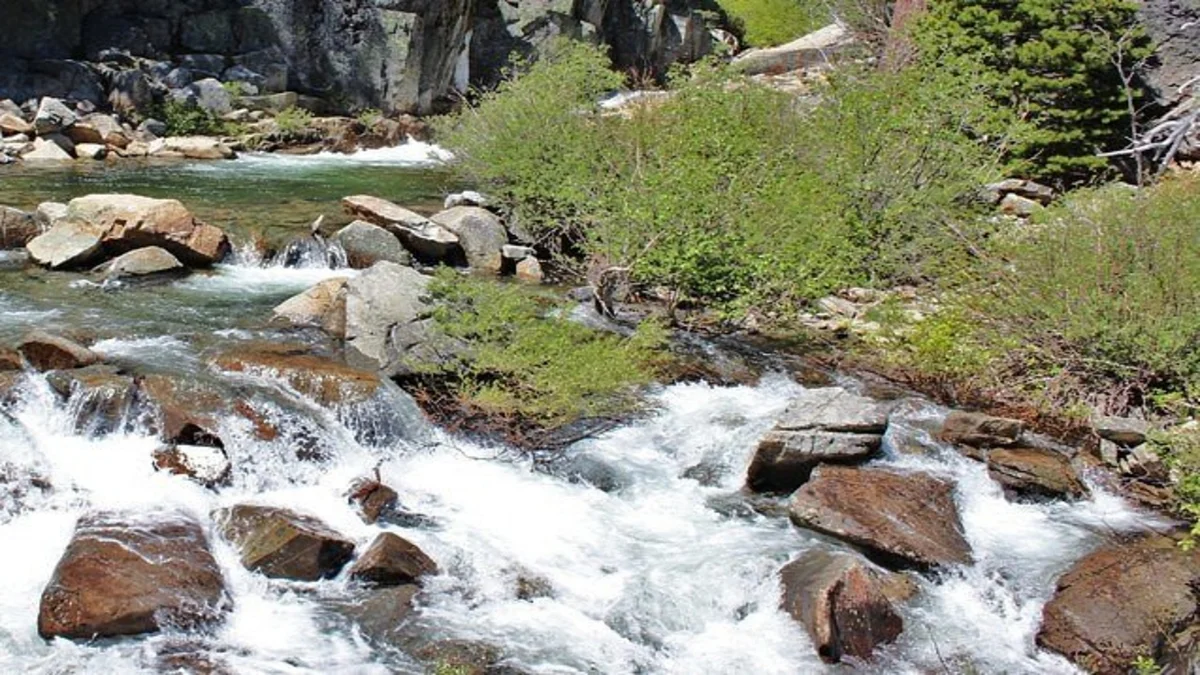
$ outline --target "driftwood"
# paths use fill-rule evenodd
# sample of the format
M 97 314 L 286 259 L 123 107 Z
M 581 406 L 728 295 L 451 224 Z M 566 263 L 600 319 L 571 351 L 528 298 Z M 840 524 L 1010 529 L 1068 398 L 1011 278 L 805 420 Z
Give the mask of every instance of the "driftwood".
M 1128 148 L 1098 154 L 1107 158 L 1129 156 L 1141 158 L 1148 156 L 1154 167 L 1153 175 L 1157 177 L 1165 171 L 1197 128 L 1200 118 L 1200 100 L 1192 96 L 1175 107 L 1154 126 L 1135 138 Z M 1187 81 L 1178 88 L 1177 93 L 1182 96 L 1194 85 L 1200 82 L 1200 75 Z

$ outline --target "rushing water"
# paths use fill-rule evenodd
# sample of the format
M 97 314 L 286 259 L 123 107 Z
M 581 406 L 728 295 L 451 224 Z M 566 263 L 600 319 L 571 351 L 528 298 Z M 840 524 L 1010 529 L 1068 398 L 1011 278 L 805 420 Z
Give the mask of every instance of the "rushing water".
M 261 441 L 242 418 L 223 419 L 219 431 L 234 466 L 232 484 L 215 491 L 153 469 L 148 457 L 158 443 L 136 417 L 118 432 L 95 436 L 77 433 L 78 401 L 59 402 L 41 376 L 28 374 L 0 423 L 0 490 L 0 673 L 163 673 L 163 657 L 181 651 L 197 652 L 233 673 L 421 673 L 425 667 L 406 654 L 410 646 L 444 638 L 493 645 L 517 672 L 629 674 L 801 674 L 839 671 L 819 662 L 804 630 L 778 609 L 778 567 L 803 550 L 838 545 L 746 507 L 737 495 L 755 444 L 801 387 L 784 374 L 767 375 L 758 386 L 716 388 L 700 384 L 673 385 L 654 392 L 655 414 L 567 450 L 604 469 L 603 489 L 532 465 L 504 447 L 479 445 L 428 426 L 409 397 L 390 384 L 367 410 L 326 410 L 267 377 L 239 376 L 236 383 L 281 429 L 302 429 L 322 450 L 318 459 L 297 460 L 294 433 Z M 385 528 L 410 539 L 437 560 L 441 569 L 419 596 L 419 610 L 394 641 L 376 641 L 348 610 L 362 593 L 343 577 L 314 583 L 272 581 L 243 569 L 231 547 L 209 532 L 235 604 L 223 624 L 199 635 L 176 631 L 91 644 L 37 637 L 38 599 L 82 512 L 95 508 L 184 510 L 208 523 L 212 509 L 246 501 L 282 506 L 316 516 L 364 547 Z M 1033 645 L 1042 608 L 1061 572 L 1110 533 L 1152 526 L 1152 520 L 1097 487 L 1092 498 L 1078 503 L 1012 504 L 981 465 L 934 441 L 925 430 L 945 412 L 920 402 L 908 404 L 892 425 L 880 463 L 927 471 L 952 479 L 976 563 L 920 580 L 920 593 L 903 607 L 905 633 L 861 673 L 1076 673 L 1068 662 Z M 87 332 L 99 340 L 94 349 L 133 371 L 167 371 L 234 383 L 206 365 L 211 349 L 253 339 L 293 339 L 266 324 L 271 305 L 325 277 L 353 273 L 319 264 L 297 269 L 247 258 L 166 286 L 105 291 L 55 273 L 0 272 L 0 339 L 8 341 L 32 325 Z M 364 525 L 344 497 L 349 483 L 377 468 L 408 509 L 426 518 L 412 527 Z M 528 601 L 516 593 L 517 577 L 540 579 L 550 592 Z M 701 462 L 721 476 L 711 487 L 681 476 Z M 394 428 L 374 443 L 363 442 L 363 426 Z M 897 451 L 915 444 L 927 449 L 917 455 Z

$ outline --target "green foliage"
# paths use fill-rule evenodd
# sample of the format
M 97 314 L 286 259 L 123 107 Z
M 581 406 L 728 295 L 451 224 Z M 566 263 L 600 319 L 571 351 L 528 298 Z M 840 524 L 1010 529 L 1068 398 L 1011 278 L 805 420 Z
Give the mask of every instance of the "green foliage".
M 167 127 L 168 136 L 215 135 L 221 135 L 232 132 L 230 125 L 212 113 L 195 105 L 169 99 L 153 111 L 152 116 L 161 118 Z
M 1090 379 L 1117 384 L 1133 396 L 1148 397 L 1157 391 L 1178 392 L 1194 401 L 1200 393 L 1200 242 L 1194 217 L 1200 208 L 1200 182 L 1193 178 L 1179 178 L 1135 194 L 1123 187 L 1081 191 L 1042 214 L 1029 226 L 996 238 L 989 247 L 993 264 L 988 272 L 988 286 L 976 296 L 980 311 L 1042 361 L 1075 370 Z
M 1200 536 L 1200 427 L 1193 425 L 1178 428 L 1169 432 L 1152 434 L 1149 440 L 1153 449 L 1157 451 L 1171 469 L 1176 478 L 1174 490 L 1179 510 L 1193 522 L 1189 536 L 1181 543 L 1186 549 L 1194 548 L 1197 536 Z
M 274 120 L 277 127 L 283 133 L 289 135 L 298 133 L 307 129 L 311 123 L 314 115 L 309 111 L 295 106 L 289 106 L 278 113 Z
M 378 109 L 370 108 L 360 110 L 355 119 L 360 124 L 367 129 L 371 128 L 385 117 Z
M 741 33 L 749 46 L 768 47 L 786 43 L 830 23 L 832 17 L 827 4 L 819 0 L 717 0 L 719 4 L 729 17 L 735 29 Z
M 1143 655 L 1137 657 L 1132 664 L 1135 675 L 1162 675 L 1164 669 L 1158 665 L 1152 657 Z
M 1112 59 L 1119 53 L 1127 67 L 1151 54 L 1149 44 L 1136 26 L 1137 3 L 1126 0 L 933 0 L 926 18 L 916 23 L 914 37 L 928 62 L 943 66 L 945 60 L 965 55 L 981 61 L 986 68 L 980 74 L 995 100 L 1032 122 L 1038 129 L 1012 148 L 1010 171 L 1016 174 L 1076 181 L 1088 178 L 1106 166 L 1106 160 L 1095 156 L 1098 152 L 1124 146 L 1130 130 L 1124 86 Z
M 530 295 L 523 287 L 460 276 L 446 269 L 438 276 L 430 289 L 439 302 L 434 321 L 446 335 L 469 345 L 469 353 L 445 368 L 461 380 L 460 395 L 470 404 L 491 414 L 518 416 L 551 427 L 579 418 L 617 415 L 635 410 L 641 403 L 640 388 L 653 382 L 654 365 L 666 338 L 664 329 L 654 322 L 644 322 L 630 338 L 599 332 L 563 317 L 564 308 Z
M 739 77 L 716 65 L 699 65 L 668 94 L 615 112 L 596 113 L 595 98 L 618 83 L 603 54 L 591 47 L 565 46 L 459 115 L 440 123 L 440 140 L 454 150 L 467 177 L 487 186 L 520 224 L 546 245 L 584 253 L 607 264 L 628 267 L 639 288 L 663 287 L 681 302 L 697 301 L 735 311 L 754 303 L 771 303 L 773 311 L 794 312 L 799 303 L 842 287 L 920 278 L 933 260 L 942 269 L 963 252 L 962 236 L 948 225 L 971 211 L 966 196 L 997 173 L 997 144 L 1013 123 L 967 80 L 929 69 L 892 73 L 846 70 L 820 91 L 820 105 L 803 107 L 790 96 Z
M 885 329 L 892 332 L 886 339 L 890 348 L 888 353 L 897 365 L 927 377 L 955 380 L 980 377 L 999 356 L 996 345 L 989 343 L 980 332 L 977 324 L 971 316 L 960 307 L 951 306 L 919 321 L 912 321 L 899 315 L 883 322 Z
M 238 98 L 246 95 L 248 90 L 247 91 L 246 83 L 239 81 L 227 81 L 222 83 L 222 88 L 234 98 Z

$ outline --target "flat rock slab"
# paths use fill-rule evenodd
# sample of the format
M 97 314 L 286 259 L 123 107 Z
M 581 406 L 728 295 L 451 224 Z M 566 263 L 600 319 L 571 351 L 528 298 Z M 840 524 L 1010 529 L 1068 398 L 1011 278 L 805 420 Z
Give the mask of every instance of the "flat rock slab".
M 143 278 L 154 277 L 172 277 L 186 275 L 189 270 L 173 255 L 162 247 L 152 246 L 131 251 L 120 256 L 105 265 L 103 273 L 106 279 Z
M 99 355 L 87 348 L 69 339 L 39 331 L 34 331 L 26 336 L 18 347 L 17 350 L 34 369 L 44 372 L 55 370 L 66 370 L 88 366 L 100 362 Z
M 1127 542 L 1107 545 L 1080 560 L 1059 579 L 1054 597 L 1044 606 L 1042 624 L 1036 639 L 1039 646 L 1062 654 L 1090 672 L 1111 675 L 1131 673 L 1131 665 L 1137 657 L 1158 654 L 1161 647 L 1173 637 L 1172 632 L 1186 627 L 1200 609 L 1194 590 L 1200 582 L 1200 551 L 1185 552 L 1171 538 L 1150 535 Z
M 821 532 L 843 540 L 859 548 L 878 561 L 892 567 L 925 569 L 952 564 L 969 564 L 972 560 L 971 549 L 964 537 L 959 513 L 953 499 L 953 484 L 921 472 L 906 472 L 882 468 L 846 467 L 826 465 L 814 471 L 810 480 L 794 493 L 789 509 L 791 520 L 797 526 Z
M 771 492 L 784 493 L 791 492 L 808 480 L 813 470 L 822 464 L 857 464 L 867 461 L 879 452 L 883 436 L 875 434 L 841 433 L 812 430 L 806 431 L 787 431 L 773 430 L 761 439 L 754 457 L 747 471 L 747 484 L 754 492 Z
M 1009 495 L 1018 497 L 1079 499 L 1087 496 L 1089 491 L 1066 456 L 1052 450 L 1033 448 L 1001 448 L 992 450 L 987 454 L 988 474 L 1001 485 Z
M 335 576 L 351 558 L 355 547 L 353 543 L 317 519 L 280 508 L 246 504 L 242 504 L 216 511 L 213 515 L 223 536 L 239 550 L 242 564 L 249 570 L 259 572 L 269 577 L 306 581 L 314 581 Z
M 139 514 L 92 512 L 80 518 L 74 534 L 42 595 L 38 619 L 38 632 L 43 638 L 60 637 L 87 639 L 154 632 L 167 625 L 193 627 L 216 621 L 229 606 L 220 568 L 211 553 L 202 526 L 192 518 L 177 513 Z
M 825 387 L 805 390 L 793 399 L 776 424 L 778 430 L 797 430 L 818 429 L 826 431 L 872 434 L 883 434 L 886 430 L 890 414 L 895 407 L 895 402 L 885 402 L 854 394 L 840 387 Z
M 221 354 L 214 358 L 213 365 L 221 371 L 240 373 L 273 379 L 286 383 L 293 390 L 325 407 L 333 407 L 364 402 L 373 397 L 382 385 L 382 380 L 376 372 L 357 369 L 334 360 L 309 353 L 306 347 L 295 347 L 270 343 L 250 343 Z
M 1016 444 L 1024 431 L 1024 423 L 1018 420 L 996 417 L 974 412 L 952 411 L 945 418 L 940 436 L 945 441 L 975 447 L 1004 447 Z
M 395 234 L 410 252 L 421 259 L 431 262 L 451 260 L 460 249 L 458 236 L 423 216 L 386 200 L 367 195 L 355 195 L 343 198 L 342 205 L 346 212 L 365 221 L 385 228 Z
M 36 236 L 27 242 L 26 247 L 31 259 L 36 263 L 52 269 L 65 269 L 81 267 L 98 260 L 102 255 L 102 229 L 81 222 L 59 222 L 47 231 Z

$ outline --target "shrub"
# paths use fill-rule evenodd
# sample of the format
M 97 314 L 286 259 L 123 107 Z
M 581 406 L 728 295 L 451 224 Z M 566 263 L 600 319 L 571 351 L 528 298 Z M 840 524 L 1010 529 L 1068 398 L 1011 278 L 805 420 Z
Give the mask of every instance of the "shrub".
M 826 3 L 821 0 L 717 0 L 719 4 L 729 17 L 734 28 L 741 33 L 748 46 L 767 47 L 783 44 L 828 24 L 832 19 Z
M 981 60 L 986 69 L 980 72 L 997 103 L 1013 109 L 1036 125 L 1039 133 L 1030 135 L 1012 149 L 1010 173 L 1075 182 L 1087 179 L 1103 169 L 1107 162 L 1096 153 L 1125 145 L 1129 126 L 1125 89 L 1111 58 L 1120 42 L 1126 63 L 1133 63 L 1151 54 L 1149 44 L 1136 27 L 1137 3 L 1126 0 L 934 0 L 926 17 L 915 25 L 914 37 L 926 60 L 938 64 L 944 59 L 964 55 Z
M 370 108 L 360 110 L 356 116 L 356 121 L 366 129 L 370 129 L 385 117 L 378 109 Z
M 311 123 L 313 118 L 313 114 L 307 110 L 294 106 L 289 106 L 278 113 L 275 118 L 275 124 L 282 133 L 289 135 L 298 133 L 307 129 Z
M 1172 471 L 1172 475 L 1176 478 L 1174 487 L 1177 509 L 1193 523 L 1189 536 L 1183 543 L 1187 548 L 1195 547 L 1196 537 L 1200 535 L 1200 427 L 1192 425 L 1178 428 L 1165 433 L 1152 434 L 1149 440 L 1153 449 L 1159 453 Z
M 647 321 L 628 339 L 594 330 L 564 317 L 565 308 L 529 294 L 523 287 L 464 277 L 445 269 L 430 288 L 439 302 L 434 321 L 447 336 L 469 343 L 469 353 L 444 368 L 460 381 L 459 394 L 465 402 L 489 414 L 520 417 L 547 426 L 558 426 L 579 418 L 615 416 L 636 410 L 641 403 L 640 389 L 653 381 L 654 367 L 666 338 L 661 326 Z
M 228 132 L 229 124 L 212 113 L 195 105 L 171 99 L 167 100 L 153 111 L 152 116 L 160 117 L 166 126 L 168 135 L 173 136 L 208 135 L 221 135 Z

